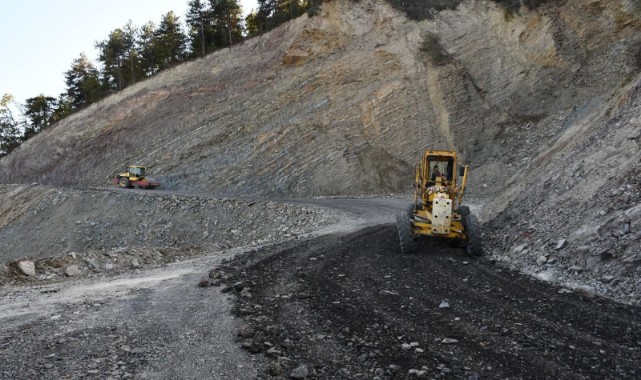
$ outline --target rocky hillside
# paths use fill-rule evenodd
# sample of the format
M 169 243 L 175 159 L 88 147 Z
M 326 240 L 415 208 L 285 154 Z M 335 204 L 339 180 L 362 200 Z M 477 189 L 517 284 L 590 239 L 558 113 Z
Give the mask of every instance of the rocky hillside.
M 639 72 L 641 12 L 633 1 L 571 1 L 510 15 L 489 1 L 464 1 L 454 10 L 441 11 L 430 20 L 415 22 L 380 1 L 329 1 L 315 17 L 304 16 L 265 35 L 191 63 L 184 64 L 115 95 L 67 119 L 24 144 L 20 149 L 0 162 L 0 181 L 7 183 L 79 184 L 103 185 L 127 163 L 145 163 L 167 188 L 234 194 L 297 195 L 376 193 L 407 189 L 410 170 L 424 148 L 456 148 L 478 170 L 474 176 L 478 193 L 503 191 L 510 178 L 529 170 L 532 163 L 545 164 L 554 151 L 545 152 L 546 148 L 584 133 L 574 126 L 592 124 L 612 107 L 611 101 Z
M 515 262 L 543 276 L 562 275 L 572 280 L 593 272 L 608 283 L 621 276 L 632 280 L 627 289 L 636 292 L 641 284 L 633 278 L 641 263 L 639 223 L 641 140 L 641 6 L 634 0 L 572 0 L 546 3 L 534 9 L 508 13 L 491 1 L 465 0 L 454 9 L 437 12 L 430 19 L 414 21 L 382 1 L 328 1 L 314 17 L 303 16 L 263 36 L 172 69 L 106 99 L 42 132 L 0 161 L 0 182 L 103 186 L 128 163 L 145 163 L 167 189 L 234 195 L 293 196 L 379 194 L 410 190 L 413 164 L 425 148 L 457 149 L 473 169 L 470 195 L 488 225 L 488 252 Z

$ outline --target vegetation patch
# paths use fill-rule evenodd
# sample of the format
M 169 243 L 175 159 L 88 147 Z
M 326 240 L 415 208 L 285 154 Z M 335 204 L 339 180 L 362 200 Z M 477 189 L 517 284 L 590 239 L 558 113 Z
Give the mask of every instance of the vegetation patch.
M 535 9 L 544 4 L 550 2 L 549 0 L 492 0 L 500 6 L 504 10 L 506 18 L 510 18 L 517 14 L 520 8 L 523 6 L 527 7 L 529 9 Z
M 463 0 L 386 0 L 396 9 L 405 12 L 410 19 L 416 20 L 421 21 L 419 20 L 431 19 L 438 11 L 455 9 Z
M 441 66 L 448 64 L 452 62 L 452 58 L 443 47 L 440 42 L 440 37 L 436 34 L 431 32 L 427 32 L 423 34 L 423 39 L 419 48 L 420 51 L 426 54 L 434 65 Z
M 638 69 L 641 69 L 641 44 L 640 44 L 636 46 L 636 51 L 634 54 L 634 58 L 636 65 Z

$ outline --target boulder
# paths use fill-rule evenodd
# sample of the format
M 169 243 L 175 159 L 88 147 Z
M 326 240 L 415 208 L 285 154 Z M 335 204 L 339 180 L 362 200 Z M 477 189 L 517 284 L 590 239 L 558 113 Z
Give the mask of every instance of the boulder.
M 305 379 L 310 374 L 306 365 L 301 365 L 293 370 L 290 375 L 291 380 L 292 379 Z
M 566 247 L 567 245 L 568 244 L 566 239 L 560 239 L 557 243 L 556 247 L 555 248 L 556 250 L 560 250 Z
M 77 265 L 70 265 L 72 266 L 68 266 L 65 270 L 65 275 L 72 277 L 80 275 L 82 273 L 80 269 L 79 269 Z
M 29 276 L 36 276 L 35 266 L 34 262 L 30 261 L 21 261 L 17 264 L 19 269 L 24 275 Z

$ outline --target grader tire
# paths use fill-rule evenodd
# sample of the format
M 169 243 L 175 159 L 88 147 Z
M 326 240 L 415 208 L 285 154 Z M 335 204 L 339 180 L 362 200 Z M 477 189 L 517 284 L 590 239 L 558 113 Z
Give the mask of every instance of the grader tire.
M 479 223 L 476 217 L 472 214 L 468 212 L 468 214 L 463 214 L 462 221 L 466 231 L 468 239 L 465 244 L 466 252 L 471 255 L 476 256 L 481 256 L 483 252 L 482 251 L 481 232 Z
M 414 210 L 421 210 L 423 207 L 423 205 L 421 201 L 419 201 L 416 205 L 414 204 L 413 203 L 408 206 L 407 211 L 407 215 L 410 220 L 414 220 Z
M 414 218 L 414 204 L 410 204 L 407 209 L 407 216 L 409 220 L 415 219 Z
M 412 230 L 411 223 L 407 215 L 403 214 L 399 214 L 397 217 L 397 226 L 400 244 L 401 253 L 405 254 L 409 254 L 415 252 L 415 247 Z

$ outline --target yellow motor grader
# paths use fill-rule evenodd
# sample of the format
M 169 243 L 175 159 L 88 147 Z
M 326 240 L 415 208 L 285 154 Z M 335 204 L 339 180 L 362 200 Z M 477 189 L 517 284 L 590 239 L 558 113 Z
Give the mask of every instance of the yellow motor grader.
M 478 256 L 482 254 L 481 235 L 479 224 L 475 216 L 470 212 L 469 207 L 462 205 L 462 200 L 465 190 L 468 173 L 468 166 L 458 165 L 456 151 L 428 150 L 424 154 L 421 163 L 416 165 L 416 187 L 414 203 L 410 205 L 406 213 L 402 213 L 397 216 L 397 223 L 401 253 L 411 253 L 416 250 L 415 239 L 420 236 L 428 236 L 459 240 L 464 243 L 467 253 Z
M 127 171 L 119 174 L 114 178 L 114 182 L 122 188 L 131 188 L 135 186 L 139 188 L 146 189 L 153 189 L 161 185 L 154 179 L 145 175 L 146 168 L 142 166 L 136 165 L 130 165 L 127 169 Z

